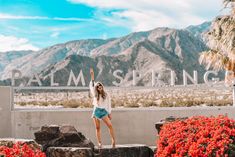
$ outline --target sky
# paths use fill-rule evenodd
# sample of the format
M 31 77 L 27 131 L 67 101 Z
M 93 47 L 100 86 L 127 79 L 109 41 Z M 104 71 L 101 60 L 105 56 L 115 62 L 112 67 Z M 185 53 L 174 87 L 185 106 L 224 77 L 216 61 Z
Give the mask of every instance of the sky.
M 207 21 L 211 21 L 217 16 L 222 14 L 222 0 L 0 0 L 0 52 L 3 52 L 15 50 L 38 50 L 55 44 L 62 43 L 73 40 L 88 39 L 104 39 L 123 36 L 133 32 L 150 30 L 159 27 L 184 28 L 190 25 L 197 25 Z

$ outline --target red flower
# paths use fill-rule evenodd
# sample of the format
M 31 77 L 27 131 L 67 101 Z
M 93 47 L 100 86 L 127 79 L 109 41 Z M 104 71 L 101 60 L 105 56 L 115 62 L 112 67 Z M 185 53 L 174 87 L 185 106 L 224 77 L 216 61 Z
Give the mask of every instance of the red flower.
M 18 142 L 14 144 L 12 148 L 11 148 L 4 146 L 0 146 L 0 155 L 5 155 L 5 157 L 46 157 L 46 155 L 42 152 L 41 151 L 41 150 L 34 148 L 32 146 Z
M 157 143 L 158 148 L 155 156 L 160 157 L 172 156 L 173 157 L 189 156 L 194 157 L 194 156 L 201 157 L 205 157 L 212 156 L 210 157 L 225 156 L 229 156 L 231 152 L 235 152 L 235 120 L 229 118 L 225 116 L 209 117 L 198 116 L 196 117 L 189 118 L 183 121 L 176 121 L 169 123 L 164 124 L 159 135 L 160 137 Z

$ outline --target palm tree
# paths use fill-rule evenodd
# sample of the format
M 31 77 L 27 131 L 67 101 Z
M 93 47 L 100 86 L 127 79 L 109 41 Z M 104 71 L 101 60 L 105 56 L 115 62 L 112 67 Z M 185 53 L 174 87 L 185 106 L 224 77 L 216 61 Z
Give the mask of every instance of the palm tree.
M 235 15 L 235 9 L 234 4 L 235 6 L 235 0 L 223 0 L 224 8 L 227 8 L 230 4 L 230 6 L 232 9 L 231 10 L 233 15 Z
M 206 65 L 207 69 L 211 68 L 215 70 L 220 70 L 224 69 L 227 71 L 232 71 L 234 75 L 230 75 L 230 77 L 235 77 L 235 0 L 223 0 L 225 8 L 231 7 L 231 11 L 232 11 L 230 15 L 221 16 L 216 18 L 213 23 L 212 26 L 209 31 L 206 35 L 207 44 L 210 49 L 209 51 L 202 52 L 199 59 L 200 63 Z

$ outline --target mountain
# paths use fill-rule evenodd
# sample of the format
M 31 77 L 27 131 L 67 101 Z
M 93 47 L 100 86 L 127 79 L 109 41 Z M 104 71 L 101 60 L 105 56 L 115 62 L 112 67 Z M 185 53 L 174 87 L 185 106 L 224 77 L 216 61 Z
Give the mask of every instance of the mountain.
M 177 29 L 163 28 L 157 28 L 153 30 L 142 32 L 138 32 L 132 33 L 126 36 L 119 38 L 116 39 L 92 50 L 91 55 L 95 57 L 95 56 L 106 55 L 116 55 L 123 52 L 124 51 L 133 45 L 146 39 L 151 41 L 158 40 L 161 38 L 161 40 L 164 40 L 163 38 L 169 38 L 165 40 L 167 41 L 174 42 L 176 35 L 174 34 L 176 34 L 178 30 Z M 195 26 L 190 26 L 185 29 L 181 31 L 187 30 L 197 38 L 201 39 L 203 35 L 203 33 L 207 31 L 209 28 L 211 24 L 211 22 L 205 22 L 205 23 Z M 170 47 L 169 45 L 166 46 Z
M 212 22 L 205 22 L 199 25 L 192 25 L 185 28 L 187 30 L 193 34 L 197 37 L 203 39 L 204 41 L 204 36 L 205 32 L 209 31 L 210 28 L 212 24 Z
M 24 56 L 29 54 L 33 52 L 34 51 L 10 51 L 6 52 L 0 52 L 0 73 L 5 67 L 5 66 L 12 62 L 12 61 L 16 59 Z
M 95 57 L 91 57 L 76 55 L 72 55 L 66 58 L 65 60 L 52 65 L 39 74 L 43 77 L 47 77 L 51 72 L 55 72 L 55 82 L 57 82 L 61 85 L 66 85 L 71 69 L 77 77 L 80 71 L 82 69 L 87 85 L 90 79 L 89 76 L 89 68 L 94 66 L 97 78 L 97 80 L 104 82 L 107 85 L 112 85 L 112 81 L 115 81 L 115 77 L 113 76 L 113 72 L 118 69 L 123 71 L 122 77 L 124 77 L 123 86 L 129 86 L 132 82 L 132 70 L 138 70 L 142 75 L 147 74 L 142 79 L 138 80 L 137 85 L 144 85 L 151 86 L 151 71 L 154 70 L 158 75 L 160 80 L 155 83 L 161 85 L 165 83 L 169 85 L 170 71 L 174 70 L 178 79 L 178 83 L 182 83 L 182 72 L 184 68 L 188 73 L 198 69 L 200 81 L 202 81 L 202 75 L 205 70 L 198 62 L 199 52 L 206 50 L 207 48 L 202 41 L 186 30 L 179 30 L 167 28 L 159 28 L 145 33 L 141 32 L 142 36 L 136 33 L 122 38 L 123 39 L 116 39 L 105 44 L 93 50 L 99 49 L 99 53 L 97 53 Z M 46 84 L 49 85 L 50 78 L 46 78 Z M 137 36 L 141 38 L 140 42 L 135 40 Z M 133 43 L 129 46 L 122 43 Z M 116 50 L 118 44 L 119 51 Z M 113 54 L 111 50 L 116 51 Z M 102 46 L 103 51 L 100 51 Z M 130 37 L 133 35 L 134 39 Z M 119 46 L 123 44 L 124 46 Z
M 22 61 L 26 61 L 30 60 L 35 52 L 31 51 L 10 51 L 8 52 L 0 52 L 0 80 L 6 79 L 11 77 L 12 69 L 20 69 L 20 66 L 18 65 L 22 65 Z M 1 85 L 5 84 L 2 81 L 2 83 L 0 82 Z M 4 77 L 5 76 L 7 77 Z
M 2 72 L 0 74 L 0 79 L 5 79 L 10 78 L 11 70 L 15 68 L 20 69 L 24 76 L 29 77 L 33 73 L 37 73 L 44 78 L 51 72 L 55 72 L 55 79 L 62 85 L 66 85 L 66 81 L 69 76 L 70 69 L 72 68 L 76 77 L 82 68 L 87 81 L 89 78 L 89 67 L 94 67 L 97 75 L 97 79 L 104 82 L 106 84 L 111 85 L 113 80 L 115 80 L 112 74 L 114 70 L 119 69 L 123 71 L 122 77 L 124 78 L 123 85 L 130 85 L 132 82 L 132 70 L 138 70 L 142 74 L 147 73 L 146 76 L 138 81 L 137 85 L 150 85 L 151 73 L 151 69 L 154 69 L 158 73 L 159 81 L 156 83 L 169 82 L 170 71 L 173 70 L 177 74 L 178 82 L 181 82 L 183 69 L 184 69 L 191 73 L 194 70 L 198 70 L 200 79 L 205 70 L 198 62 L 199 53 L 208 49 L 205 44 L 197 34 L 199 32 L 203 33 L 204 24 L 201 26 L 191 26 L 186 29 L 158 28 L 149 31 L 132 33 L 123 37 L 105 40 L 97 39 L 80 40 L 68 42 L 63 44 L 58 44 L 41 50 L 36 52 L 31 52 L 15 58 L 8 64 L 2 67 Z M 44 85 L 48 85 L 48 78 L 44 80 Z
M 21 70 L 23 75 L 29 75 L 33 73 L 38 72 L 50 65 L 58 62 L 63 60 L 68 56 L 73 54 L 77 54 L 87 56 L 89 56 L 90 51 L 95 48 L 100 46 L 101 45 L 113 40 L 113 39 L 106 40 L 98 39 L 90 39 L 86 40 L 82 40 L 72 41 L 62 44 L 58 44 L 41 50 L 36 52 L 27 53 L 27 55 L 22 55 L 18 57 L 17 57 L 9 63 L 4 65 L 2 65 L 2 69 L 0 69 L 0 80 L 6 79 L 9 78 L 11 73 L 12 69 L 19 69 Z M 23 53 L 23 51 L 18 51 L 19 54 Z
M 106 44 L 102 45 L 101 46 L 96 48 L 91 51 L 91 54 L 93 57 L 103 55 L 116 55 L 124 51 L 133 45 L 144 40 L 149 37 L 149 32 L 135 32 L 123 37 L 115 39 L 111 41 Z

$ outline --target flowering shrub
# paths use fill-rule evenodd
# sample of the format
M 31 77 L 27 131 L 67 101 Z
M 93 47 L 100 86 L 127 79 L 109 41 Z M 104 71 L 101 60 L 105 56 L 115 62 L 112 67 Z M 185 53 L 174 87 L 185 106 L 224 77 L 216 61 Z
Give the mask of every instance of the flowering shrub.
M 14 144 L 12 148 L 10 148 L 6 146 L 0 146 L 0 157 L 2 156 L 7 157 L 46 157 L 46 155 L 42 152 L 41 151 L 41 150 L 34 148 L 29 145 L 28 146 L 25 142 L 24 144 L 20 142 L 18 142 Z
M 226 116 L 210 117 L 197 116 L 199 117 L 194 117 L 187 119 L 183 121 L 176 121 L 169 123 L 164 124 L 162 127 L 159 135 L 160 137 L 157 143 L 158 148 L 155 157 L 164 157 L 168 156 L 177 157 L 185 156 L 190 157 L 213 157 L 226 156 L 230 157 L 235 156 L 235 120 L 230 119 Z

